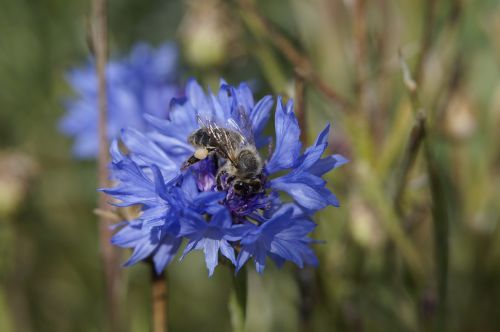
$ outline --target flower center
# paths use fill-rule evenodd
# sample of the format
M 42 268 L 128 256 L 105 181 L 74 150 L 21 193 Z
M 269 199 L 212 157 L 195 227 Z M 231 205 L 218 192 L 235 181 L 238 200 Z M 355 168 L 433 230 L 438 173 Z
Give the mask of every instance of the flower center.
M 209 157 L 199 162 L 191 167 L 193 173 L 197 181 L 199 191 L 217 191 L 226 192 L 226 196 L 222 203 L 226 206 L 235 218 L 235 223 L 239 223 L 246 217 L 254 217 L 261 214 L 266 210 L 270 210 L 272 197 L 265 191 L 266 181 L 266 176 L 262 174 L 252 178 L 242 178 L 235 174 L 227 164 L 227 161 L 222 162 L 213 156 Z

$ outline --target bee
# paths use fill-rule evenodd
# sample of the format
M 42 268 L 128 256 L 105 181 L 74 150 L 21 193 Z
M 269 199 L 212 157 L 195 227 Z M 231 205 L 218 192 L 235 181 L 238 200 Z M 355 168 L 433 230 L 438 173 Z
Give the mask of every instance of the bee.
M 205 159 L 210 156 L 215 156 L 216 162 L 226 160 L 218 168 L 216 176 L 216 182 L 219 190 L 223 190 L 232 187 L 235 193 L 242 196 L 247 196 L 262 192 L 263 188 L 262 183 L 262 174 L 263 164 L 254 142 L 253 135 L 249 121 L 246 117 L 246 113 L 239 116 L 244 125 L 244 130 L 232 119 L 228 121 L 228 126 L 224 127 L 220 126 L 213 121 L 198 119 L 201 128 L 195 131 L 189 136 L 188 141 L 195 149 L 193 155 L 183 164 L 182 169 L 185 169 L 198 162 Z

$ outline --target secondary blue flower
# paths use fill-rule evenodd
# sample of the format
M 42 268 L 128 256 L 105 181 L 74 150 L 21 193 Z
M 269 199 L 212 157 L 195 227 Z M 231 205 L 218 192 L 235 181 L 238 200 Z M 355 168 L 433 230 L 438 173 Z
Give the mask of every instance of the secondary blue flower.
M 252 179 L 262 185 L 262 189 L 245 193 L 237 188 L 239 176 L 221 171 L 227 163 L 235 163 L 220 153 L 213 153 L 186 169 L 181 168 L 196 150 L 188 141 L 191 134 L 207 124 L 238 133 L 246 143 L 263 149 L 271 139 L 263 134 L 271 115 L 272 97 L 266 96 L 256 103 L 248 86 L 243 83 L 236 87 L 222 81 L 218 92 L 206 94 L 196 81 L 190 80 L 185 88 L 186 98 L 174 99 L 166 119 L 146 114 L 145 118 L 153 130 L 145 132 L 135 129 L 123 130 L 121 139 L 129 154 L 124 157 L 117 149 L 117 144 L 113 144 L 111 172 L 118 185 L 105 191 L 119 201 L 121 205 L 142 204 L 142 214 L 119 231 L 113 240 L 115 244 L 135 248 L 129 263 L 134 263 L 149 256 L 161 262 L 156 268 L 168 265 L 178 248 L 178 241 L 185 238 L 188 242 L 182 257 L 193 250 L 203 250 L 210 276 L 218 264 L 220 253 L 239 270 L 249 259 L 253 259 L 258 273 L 264 272 L 267 256 L 280 266 L 287 260 L 301 267 L 305 264 L 316 265 L 318 260 L 310 246 L 314 241 L 308 237 L 316 225 L 310 218 L 316 211 L 329 205 L 338 206 L 338 201 L 327 187 L 322 175 L 348 161 L 340 155 L 322 157 L 326 150 L 328 142 L 329 124 L 318 136 L 314 144 L 301 154 L 300 131 L 291 99 L 286 104 L 278 97 L 274 124 L 275 128 L 274 151 L 267 157 L 260 151 L 264 164 L 261 172 Z M 282 203 L 280 192 L 286 193 L 293 202 Z M 157 248 L 163 238 L 169 244 L 162 252 Z
M 176 47 L 171 43 L 164 44 L 156 49 L 144 43 L 134 45 L 130 54 L 124 58 L 111 60 L 106 69 L 108 96 L 108 110 L 107 133 L 110 139 L 117 137 L 121 129 L 126 127 L 143 130 L 147 127 L 142 114 L 150 114 L 160 117 L 166 117 L 170 100 L 179 94 L 177 69 L 178 64 Z M 95 65 L 92 58 L 86 66 L 74 69 L 68 72 L 67 80 L 78 96 L 66 102 L 67 113 L 60 122 L 59 126 L 61 131 L 67 135 L 74 137 L 75 141 L 73 148 L 74 155 L 79 158 L 94 158 L 98 151 L 98 86 Z

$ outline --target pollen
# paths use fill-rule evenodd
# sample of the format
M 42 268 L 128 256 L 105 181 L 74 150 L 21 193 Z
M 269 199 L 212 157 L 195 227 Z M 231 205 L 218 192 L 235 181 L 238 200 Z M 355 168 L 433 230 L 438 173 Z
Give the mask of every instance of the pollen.
M 208 150 L 204 148 L 199 148 L 201 149 L 197 149 L 194 153 L 195 158 L 201 160 L 205 159 L 208 155 Z

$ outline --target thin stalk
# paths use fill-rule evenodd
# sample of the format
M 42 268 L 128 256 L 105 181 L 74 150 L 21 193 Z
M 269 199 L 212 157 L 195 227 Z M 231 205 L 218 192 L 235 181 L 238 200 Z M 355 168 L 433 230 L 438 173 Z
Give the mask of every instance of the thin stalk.
M 151 299 L 152 303 L 152 316 L 153 332 L 168 332 L 168 323 L 167 306 L 168 302 L 167 297 L 168 293 L 166 273 L 164 272 L 158 275 L 156 272 L 153 264 L 151 264 L 152 288 L 152 295 Z
M 447 287 L 449 256 L 449 223 L 451 219 L 450 215 L 449 206 L 450 193 L 446 191 L 450 186 L 447 174 L 447 169 L 443 168 L 434 147 L 430 145 L 429 141 L 426 139 L 424 146 L 430 183 L 433 206 L 432 204 L 434 243 L 435 251 L 434 249 L 437 289 L 437 309 L 435 325 L 435 331 L 443 332 L 446 331 L 447 321 Z
M 394 207 L 399 217 L 403 218 L 404 216 L 402 204 L 408 179 L 408 175 L 414 164 L 422 142 L 425 136 L 425 125 L 426 121 L 423 112 L 418 111 L 415 117 L 415 121 L 410 133 L 404 152 L 404 156 L 396 175 L 396 185 L 397 185 L 394 196 Z
M 314 267 L 308 266 L 304 266 L 303 268 L 298 270 L 295 276 L 298 285 L 300 297 L 299 308 L 299 330 L 304 332 L 311 331 L 312 327 L 311 320 L 315 305 L 318 300 L 318 292 L 317 271 Z
M 246 315 L 247 305 L 248 283 L 248 271 L 244 268 L 235 276 L 233 276 L 233 285 L 229 301 L 229 307 L 232 329 L 233 332 L 244 332 L 245 330 Z
M 448 224 L 451 219 L 450 212 L 448 207 L 450 196 L 446 189 L 451 184 L 447 179 L 447 170 L 438 159 L 435 149 L 436 144 L 438 144 L 437 140 L 430 135 L 426 135 L 423 140 L 427 165 L 427 169 L 431 190 L 431 195 L 433 222 L 434 248 L 436 273 L 437 291 L 437 314 L 435 324 L 435 331 L 445 331 L 447 323 L 447 292 L 448 270 L 449 246 L 448 239 L 449 235 Z M 424 72 L 423 68 L 426 61 L 435 36 L 434 30 L 435 28 L 437 0 L 426 0 L 425 5 L 425 11 L 422 22 L 423 30 L 420 51 L 414 71 L 414 77 L 417 87 L 422 84 L 424 77 Z M 460 1 L 454 1 L 453 8 L 450 18 L 451 23 L 456 23 L 458 15 L 460 12 Z M 420 108 L 418 94 L 418 89 L 415 89 L 411 95 L 414 112 Z
M 315 291 L 317 287 L 315 283 L 315 278 L 316 270 L 310 267 L 304 267 L 303 269 L 299 269 L 295 275 L 300 293 L 299 313 L 300 319 L 300 331 L 309 331 L 311 324 L 311 314 L 313 309 L 315 296 Z M 303 146 L 307 146 L 307 139 L 308 135 L 307 120 L 306 97 L 306 88 L 304 78 L 296 72 L 295 75 L 295 83 L 294 87 L 295 93 L 294 108 L 298 121 L 299 127 L 301 131 L 300 139 Z
M 415 67 L 413 76 L 417 84 L 421 84 L 423 79 L 423 68 L 427 59 L 433 40 L 433 31 L 434 29 L 436 16 L 435 13 L 437 2 L 436 0 L 426 0 L 424 6 L 424 14 L 422 24 L 422 37 L 420 46 L 420 51 L 418 55 L 417 62 Z
M 239 0 L 243 15 L 247 15 L 251 18 L 253 23 L 258 26 L 263 36 L 269 39 L 272 43 L 287 59 L 295 68 L 297 74 L 317 88 L 321 93 L 333 102 L 343 108 L 347 108 L 351 107 L 351 103 L 337 92 L 322 79 L 313 68 L 311 61 L 306 55 L 302 54 L 284 34 L 276 28 L 274 24 L 261 14 L 251 0 Z
M 107 23 L 106 0 L 92 0 L 91 33 L 93 46 L 91 50 L 95 54 L 97 75 L 98 79 L 98 106 L 99 110 L 98 125 L 99 146 L 98 163 L 98 186 L 101 188 L 108 187 L 108 159 L 107 120 L 107 95 L 105 70 L 107 61 Z M 112 233 L 110 227 L 112 221 L 103 215 L 100 218 L 99 229 L 101 256 L 104 267 L 106 294 L 106 309 L 110 331 L 119 331 L 120 322 L 119 315 L 119 270 L 116 253 L 112 246 L 110 241 Z M 107 203 L 107 199 L 103 193 L 99 193 L 98 202 L 99 211 L 111 212 L 111 206 Z
M 299 127 L 301 130 L 300 139 L 303 145 L 305 146 L 307 142 L 307 125 L 306 110 L 305 105 L 306 107 L 305 90 L 305 83 L 303 77 L 295 73 L 295 83 L 294 88 L 295 92 L 294 101 L 294 111 L 298 119 Z
M 427 161 L 427 168 L 433 204 L 432 206 L 434 241 L 434 252 L 437 290 L 437 308 L 434 331 L 447 331 L 448 322 L 448 286 L 449 264 L 449 226 L 452 220 L 460 225 L 460 206 L 457 197 L 457 191 L 449 172 L 451 165 L 446 154 L 439 150 L 439 142 L 436 137 L 427 137 L 424 142 L 425 153 Z M 444 116 L 446 106 L 461 82 L 463 67 L 463 57 L 460 44 L 449 71 L 449 78 L 444 84 L 441 103 L 436 103 L 434 117 L 436 125 Z M 459 24 L 462 13 L 462 0 L 454 0 L 448 17 L 449 29 L 455 30 L 460 28 Z
M 403 214 L 400 204 L 400 200 L 404 193 L 407 173 L 412 165 L 418 151 L 418 147 L 423 145 L 427 168 L 427 173 L 430 185 L 432 214 L 433 220 L 434 252 L 434 259 L 436 275 L 437 301 L 437 311 L 434 323 L 434 331 L 446 331 L 447 321 L 447 292 L 448 272 L 449 250 L 449 232 L 448 225 L 451 219 L 451 214 L 449 210 L 450 194 L 446 189 L 452 185 L 448 179 L 448 171 L 438 157 L 435 146 L 439 143 L 434 136 L 429 135 L 427 125 L 423 117 L 424 112 L 421 107 L 418 94 L 419 80 L 414 80 L 409 75 L 406 65 L 402 59 L 402 61 L 405 84 L 409 91 L 412 105 L 416 118 L 416 122 L 412 134 L 416 133 L 415 140 L 410 139 L 406 151 L 409 151 L 402 164 L 402 183 L 396 192 L 397 195 L 395 203 L 395 207 L 401 218 Z M 417 67 L 415 73 L 420 74 L 421 68 Z M 423 45 L 422 54 L 428 46 Z
M 353 26 L 355 58 L 357 75 L 357 80 L 356 84 L 359 100 L 359 107 L 361 111 L 366 112 L 368 106 L 366 98 L 366 87 L 368 75 L 367 70 L 368 63 L 367 60 L 367 40 L 366 17 L 366 0 L 355 0 L 353 8 Z

